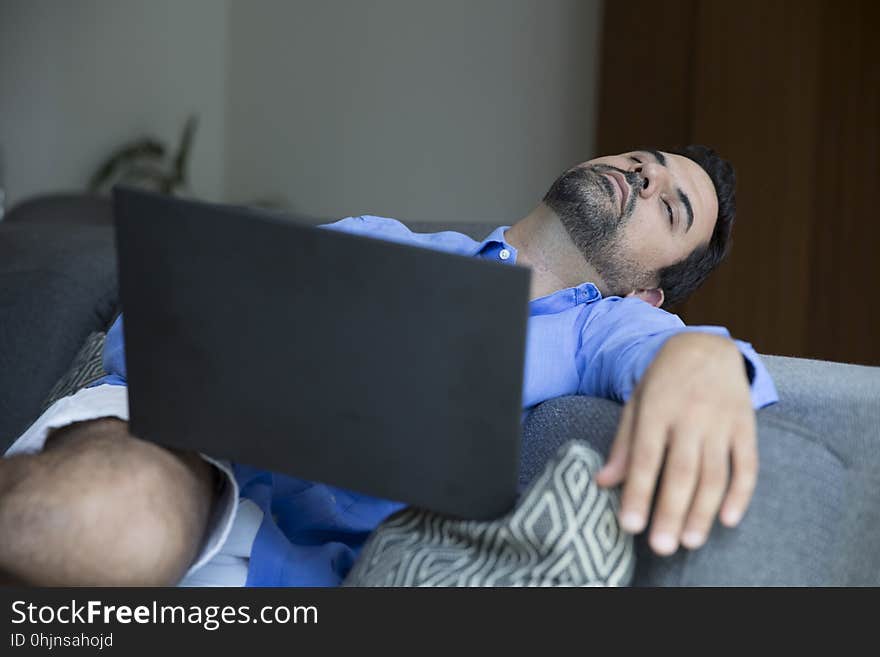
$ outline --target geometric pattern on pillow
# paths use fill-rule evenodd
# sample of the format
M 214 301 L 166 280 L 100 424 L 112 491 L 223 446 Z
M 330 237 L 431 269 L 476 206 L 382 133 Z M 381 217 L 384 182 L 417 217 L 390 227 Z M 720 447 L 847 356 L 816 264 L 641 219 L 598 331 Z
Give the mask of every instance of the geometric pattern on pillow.
M 68 370 L 56 383 L 48 395 L 43 405 L 42 410 L 46 409 L 59 399 L 73 394 L 82 388 L 105 375 L 103 367 L 103 349 L 106 336 L 106 332 L 92 332 L 88 337 L 74 358 Z
M 634 569 L 634 538 L 620 529 L 617 518 L 619 491 L 599 487 L 593 479 L 602 464 L 602 457 L 583 441 L 572 441 L 562 446 L 527 490 L 510 513 L 494 521 L 465 521 L 414 508 L 405 509 L 386 520 L 371 535 L 345 581 L 344 586 L 486 586 L 627 586 L 632 580 Z

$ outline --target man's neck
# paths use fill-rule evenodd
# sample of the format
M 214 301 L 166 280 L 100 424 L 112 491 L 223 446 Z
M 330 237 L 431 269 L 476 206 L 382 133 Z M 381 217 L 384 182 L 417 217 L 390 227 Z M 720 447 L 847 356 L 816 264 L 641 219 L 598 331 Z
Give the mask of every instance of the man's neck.
M 540 204 L 527 216 L 507 230 L 503 238 L 517 250 L 517 265 L 528 267 L 532 270 L 530 300 L 551 294 L 556 291 L 588 282 L 592 282 L 602 289 L 602 282 L 595 270 L 587 263 L 572 241 L 558 217 L 545 204 Z

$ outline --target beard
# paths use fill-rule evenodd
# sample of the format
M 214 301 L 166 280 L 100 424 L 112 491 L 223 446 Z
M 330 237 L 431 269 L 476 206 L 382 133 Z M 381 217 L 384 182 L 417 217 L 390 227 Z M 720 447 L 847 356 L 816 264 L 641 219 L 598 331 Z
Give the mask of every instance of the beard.
M 633 260 L 627 257 L 623 242 L 623 230 L 634 211 L 637 196 L 636 187 L 639 183 L 639 175 L 606 165 L 597 164 L 572 169 L 562 174 L 553 184 L 543 200 L 559 217 L 570 238 L 586 260 L 603 280 L 606 288 L 603 292 L 606 296 L 624 296 L 633 290 L 653 287 L 655 275 Z M 613 170 L 623 175 L 632 188 L 622 215 L 618 210 L 615 186 L 603 173 Z

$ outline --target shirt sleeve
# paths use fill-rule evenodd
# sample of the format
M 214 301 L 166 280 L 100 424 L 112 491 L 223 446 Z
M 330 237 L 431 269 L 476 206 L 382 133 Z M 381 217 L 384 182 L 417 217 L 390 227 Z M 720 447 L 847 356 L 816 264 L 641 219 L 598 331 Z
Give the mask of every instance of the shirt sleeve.
M 123 317 L 121 313 L 116 319 L 107 334 L 105 340 L 103 352 L 103 367 L 106 375 L 89 385 L 88 388 L 106 385 L 126 386 L 127 382 L 127 376 L 125 358 L 123 323 Z
M 654 307 L 639 299 L 631 298 L 609 297 L 598 302 L 584 323 L 577 355 L 577 363 L 580 380 L 579 394 L 605 397 L 624 402 L 628 400 L 645 371 L 667 339 L 676 334 L 687 332 L 703 332 L 730 338 L 728 331 L 723 327 L 711 326 L 686 326 L 678 316 Z M 778 394 L 769 373 L 750 343 L 734 340 L 744 359 L 744 374 L 749 378 L 753 408 L 757 409 L 778 402 Z

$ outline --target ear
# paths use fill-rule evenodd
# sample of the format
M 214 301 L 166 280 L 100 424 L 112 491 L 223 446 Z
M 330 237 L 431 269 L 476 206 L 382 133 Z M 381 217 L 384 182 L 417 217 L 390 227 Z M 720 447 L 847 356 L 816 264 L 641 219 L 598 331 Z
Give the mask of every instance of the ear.
M 653 288 L 651 289 L 642 289 L 634 290 L 625 296 L 628 298 L 633 296 L 646 302 L 655 307 L 661 307 L 664 301 L 664 291 L 660 288 Z

